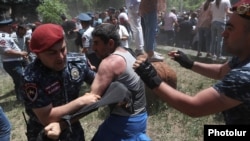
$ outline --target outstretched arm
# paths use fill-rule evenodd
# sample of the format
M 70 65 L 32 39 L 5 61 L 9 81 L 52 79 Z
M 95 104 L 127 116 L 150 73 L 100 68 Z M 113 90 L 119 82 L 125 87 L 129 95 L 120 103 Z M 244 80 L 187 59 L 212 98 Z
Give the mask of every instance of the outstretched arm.
M 204 76 L 214 79 L 218 80 L 219 79 L 223 78 L 225 74 L 229 72 L 230 70 L 230 66 L 229 68 L 228 62 L 227 62 L 223 64 L 209 64 L 193 61 L 183 52 L 181 51 L 172 51 L 167 54 L 172 58 L 170 59 L 172 59 L 179 63 L 181 66 L 191 70 Z
M 164 101 L 176 109 L 190 116 L 194 117 L 198 117 L 208 115 L 214 113 L 220 112 L 231 108 L 236 106 L 242 103 L 243 102 L 228 97 L 226 96 L 222 93 L 220 93 L 213 88 L 212 87 L 201 91 L 199 92 L 194 96 L 187 95 L 171 87 L 163 81 L 159 81 L 160 78 L 157 75 L 157 73 L 154 67 L 150 63 L 146 61 L 146 58 L 138 58 L 133 67 L 138 75 L 140 76 L 145 83 L 147 85 Z

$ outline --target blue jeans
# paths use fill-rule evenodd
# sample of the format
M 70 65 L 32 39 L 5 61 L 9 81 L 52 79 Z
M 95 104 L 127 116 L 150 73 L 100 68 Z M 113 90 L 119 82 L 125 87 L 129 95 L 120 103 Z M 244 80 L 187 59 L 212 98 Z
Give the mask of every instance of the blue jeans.
M 157 11 L 153 11 L 153 12 L 146 14 L 142 16 L 143 22 L 142 21 L 143 25 L 142 28 L 143 26 L 144 38 L 144 50 L 147 52 L 154 51 L 156 46 L 156 41 L 157 25 Z
M 0 105 L 0 141 L 10 141 L 11 127 L 10 123 L 8 119 L 4 113 Z
M 198 30 L 199 39 L 198 42 L 198 47 L 197 51 L 200 52 L 201 52 L 201 51 L 204 45 L 205 47 L 205 51 L 208 53 L 210 53 L 210 49 L 211 35 L 211 29 L 208 27 L 200 27 Z
M 14 87 L 16 95 L 17 100 L 22 100 L 21 92 L 20 91 L 21 81 L 23 74 L 24 69 L 23 68 L 23 61 L 11 61 L 7 62 L 3 62 L 3 66 L 5 70 L 11 77 L 13 81 L 15 86 Z
M 221 36 L 222 33 L 225 29 L 225 24 L 221 22 L 215 21 L 213 23 L 212 21 L 211 30 L 211 51 L 212 55 L 217 55 L 215 56 L 220 57 L 222 53 L 222 49 L 223 39 L 222 34 Z
M 146 129 L 147 121 L 148 116 L 146 112 L 143 113 L 138 115 L 130 116 L 122 116 L 111 114 L 99 127 L 96 133 L 91 141 L 152 141 L 148 136 L 146 133 Z

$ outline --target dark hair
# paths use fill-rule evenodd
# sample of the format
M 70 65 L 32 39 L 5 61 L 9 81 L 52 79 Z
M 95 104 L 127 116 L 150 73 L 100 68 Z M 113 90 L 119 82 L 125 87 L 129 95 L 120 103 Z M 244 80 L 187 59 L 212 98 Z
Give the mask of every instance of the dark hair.
M 118 18 L 116 14 L 111 14 L 109 18 L 110 18 L 110 20 L 111 22 L 113 18 L 114 19 L 118 20 Z
M 213 0 L 206 0 L 205 4 L 204 2 L 203 10 L 206 11 L 208 9 L 209 5 Z
M 62 20 L 68 19 L 67 18 L 65 14 L 61 14 L 60 16 Z
M 92 32 L 92 36 L 95 37 L 99 37 L 106 45 L 110 39 L 113 39 L 115 43 L 115 47 L 116 47 L 120 46 L 121 42 L 120 41 L 120 36 L 117 30 L 117 26 L 114 25 L 109 23 L 106 23 L 99 25 L 95 27 L 94 31 Z
M 216 4 L 217 8 L 219 8 L 221 1 L 222 0 L 216 0 Z
M 19 30 L 21 28 L 26 29 L 28 27 L 27 24 L 20 22 L 17 27 Z

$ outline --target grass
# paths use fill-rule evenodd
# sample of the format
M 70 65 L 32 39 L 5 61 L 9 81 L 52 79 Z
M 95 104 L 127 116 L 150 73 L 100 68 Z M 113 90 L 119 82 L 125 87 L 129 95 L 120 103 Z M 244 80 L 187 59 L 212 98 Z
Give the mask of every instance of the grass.
M 224 124 L 220 113 L 213 115 L 203 117 L 199 118 L 192 118 L 185 115 L 179 112 L 168 105 L 159 100 L 152 106 L 150 110 L 148 122 L 147 132 L 153 141 L 165 141 L 169 140 L 174 141 L 203 141 L 203 128 L 204 124 Z M 11 135 L 12 141 L 25 141 L 27 140 L 25 135 L 26 127 L 24 119 L 22 113 L 24 110 L 23 105 L 17 102 L 16 103 L 15 95 L 13 89 L 13 83 L 7 73 L 1 72 L 0 89 L 0 104 L 3 108 L 12 125 L 12 131 Z M 156 51 L 163 53 L 166 59 L 165 61 L 172 69 L 176 71 L 177 75 L 177 89 L 189 95 L 193 95 L 200 91 L 213 85 L 216 81 L 202 76 L 191 71 L 183 68 L 177 63 L 169 58 L 166 54 L 169 50 L 176 49 L 171 47 L 166 47 L 160 46 Z M 88 115 L 81 119 L 81 122 L 85 130 L 86 141 L 88 141 L 91 139 L 98 127 L 107 115 L 105 107 Z M 188 53 L 192 59 L 204 62 L 212 63 L 213 61 L 202 57 L 200 58 L 195 57 L 196 52 L 191 50 L 183 50 Z

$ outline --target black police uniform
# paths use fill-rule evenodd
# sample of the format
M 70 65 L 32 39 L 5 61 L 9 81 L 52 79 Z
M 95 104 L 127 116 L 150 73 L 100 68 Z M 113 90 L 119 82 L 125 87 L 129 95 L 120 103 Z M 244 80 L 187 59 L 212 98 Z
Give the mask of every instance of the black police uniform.
M 38 134 L 44 127 L 40 123 L 38 119 L 31 109 L 44 107 L 52 103 L 54 107 L 58 106 L 63 105 L 77 98 L 79 94 L 80 89 L 84 82 L 91 84 L 95 76 L 95 72 L 90 69 L 87 63 L 86 59 L 70 56 L 72 57 L 68 57 L 68 61 L 64 70 L 57 72 L 51 70 L 44 66 L 38 58 L 26 68 L 24 75 L 23 90 L 23 94 L 26 112 L 29 116 L 27 128 L 27 133 L 28 141 L 35 141 Z M 60 135 L 60 140 L 64 140 L 67 139 L 67 141 L 84 141 L 84 132 L 79 121 L 75 123 L 71 125 L 73 133 L 69 133 L 69 129 L 67 129 Z

